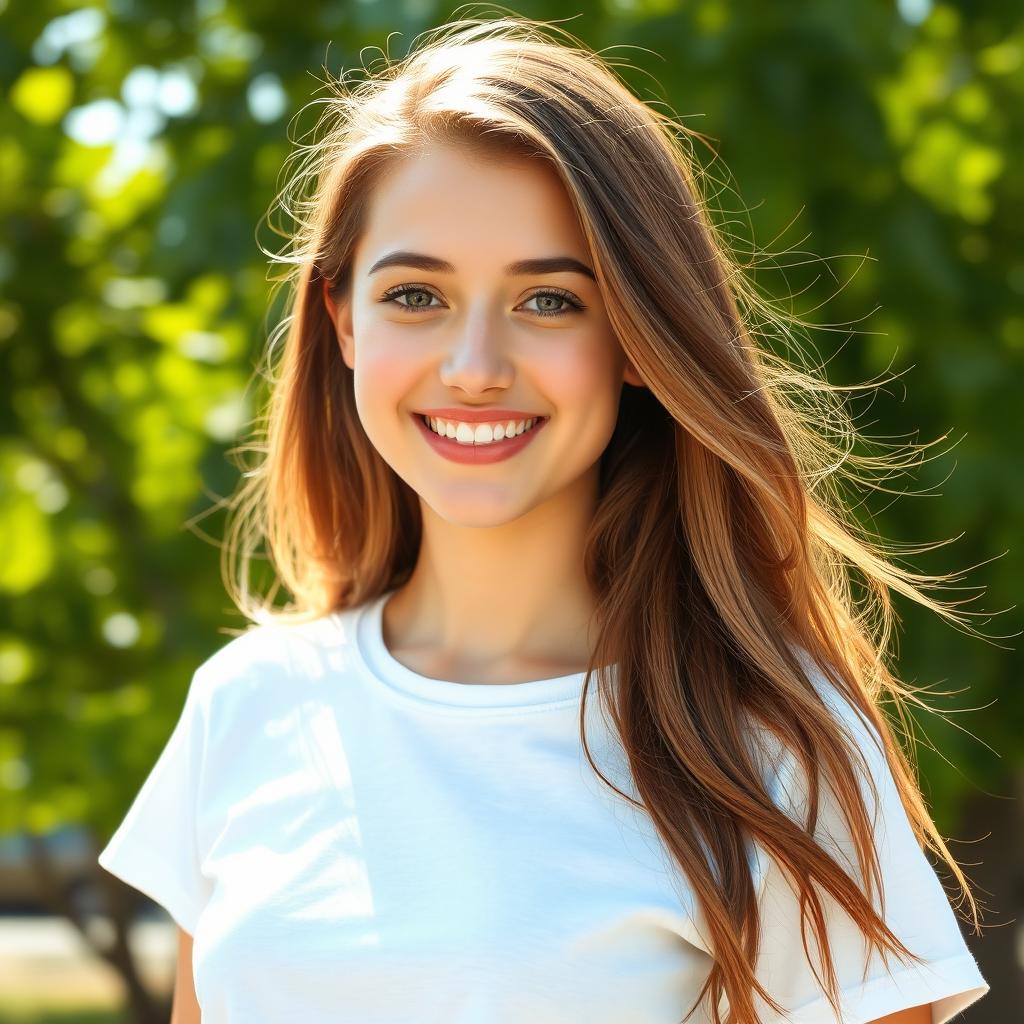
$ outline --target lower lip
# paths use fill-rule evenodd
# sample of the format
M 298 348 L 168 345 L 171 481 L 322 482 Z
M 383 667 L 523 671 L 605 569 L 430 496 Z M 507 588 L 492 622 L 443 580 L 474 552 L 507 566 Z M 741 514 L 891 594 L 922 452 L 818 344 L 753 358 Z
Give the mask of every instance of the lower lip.
M 454 462 L 466 464 L 487 464 L 502 461 L 513 456 L 527 446 L 539 431 L 543 429 L 549 419 L 543 419 L 529 430 L 510 439 L 481 445 L 469 444 L 462 444 L 453 439 L 440 436 L 431 429 L 420 414 L 412 415 L 431 447 L 442 456 Z

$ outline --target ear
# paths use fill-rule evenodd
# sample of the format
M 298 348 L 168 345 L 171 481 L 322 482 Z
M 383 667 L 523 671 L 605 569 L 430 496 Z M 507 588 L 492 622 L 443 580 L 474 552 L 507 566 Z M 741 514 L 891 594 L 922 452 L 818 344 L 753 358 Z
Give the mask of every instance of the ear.
M 623 378 L 624 382 L 633 385 L 640 387 L 647 387 L 640 377 L 632 363 L 626 358 L 624 367 Z
M 344 362 L 350 369 L 354 369 L 354 340 L 352 327 L 351 304 L 349 296 L 347 292 L 337 297 L 331 295 L 329 290 L 330 282 L 324 277 L 321 281 L 322 296 L 329 318 L 334 326 L 339 346 Z

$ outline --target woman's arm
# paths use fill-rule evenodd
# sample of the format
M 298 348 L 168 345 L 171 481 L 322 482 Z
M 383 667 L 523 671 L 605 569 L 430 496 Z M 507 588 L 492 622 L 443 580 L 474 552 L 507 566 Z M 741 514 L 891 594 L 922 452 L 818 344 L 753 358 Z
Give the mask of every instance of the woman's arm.
M 194 987 L 192 964 L 193 937 L 178 926 L 178 949 L 174 990 L 170 1024 L 201 1024 L 201 1013 Z
M 916 1007 L 905 1009 L 867 1023 L 869 1024 L 932 1024 L 931 1002 Z

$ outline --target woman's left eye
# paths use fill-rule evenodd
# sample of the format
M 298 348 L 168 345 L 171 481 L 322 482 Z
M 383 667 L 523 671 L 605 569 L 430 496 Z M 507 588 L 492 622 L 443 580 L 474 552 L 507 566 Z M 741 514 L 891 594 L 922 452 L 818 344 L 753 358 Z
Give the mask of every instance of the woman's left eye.
M 536 292 L 525 301 L 530 302 L 536 299 L 545 300 L 554 299 L 567 305 L 569 309 L 564 306 L 556 309 L 542 308 L 536 311 L 543 316 L 552 316 L 563 315 L 571 311 L 582 311 L 585 307 L 580 301 L 567 292 L 557 290 Z
M 399 286 L 384 292 L 381 302 L 396 302 L 400 308 L 411 311 L 427 310 L 441 307 L 430 304 L 430 298 L 439 298 L 435 293 L 421 286 Z M 562 316 L 571 311 L 581 311 L 587 307 L 571 293 L 555 289 L 536 292 L 525 300 L 526 303 L 535 300 L 555 300 L 564 304 L 561 308 L 544 307 L 532 310 L 540 316 Z M 420 301 L 414 303 L 397 302 L 398 299 L 410 295 L 421 296 Z M 421 298 L 425 296 L 425 301 Z

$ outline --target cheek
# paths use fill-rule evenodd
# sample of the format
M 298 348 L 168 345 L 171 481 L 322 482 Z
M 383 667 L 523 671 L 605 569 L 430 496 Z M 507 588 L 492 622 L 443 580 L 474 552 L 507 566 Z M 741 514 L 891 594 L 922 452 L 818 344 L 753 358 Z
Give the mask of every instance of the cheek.
M 606 337 L 582 336 L 575 339 L 562 339 L 568 343 L 553 347 L 538 364 L 538 376 L 552 402 L 566 412 L 575 411 L 585 412 L 589 420 L 598 423 L 607 417 L 616 417 L 620 392 L 622 368 L 611 339 Z
M 354 384 L 357 407 L 361 418 L 368 428 L 393 429 L 395 409 L 407 396 L 415 391 L 418 375 L 423 373 L 416 356 L 416 346 L 407 335 L 402 339 L 386 325 L 378 324 L 368 326 L 359 335 L 358 350 L 355 362 Z

